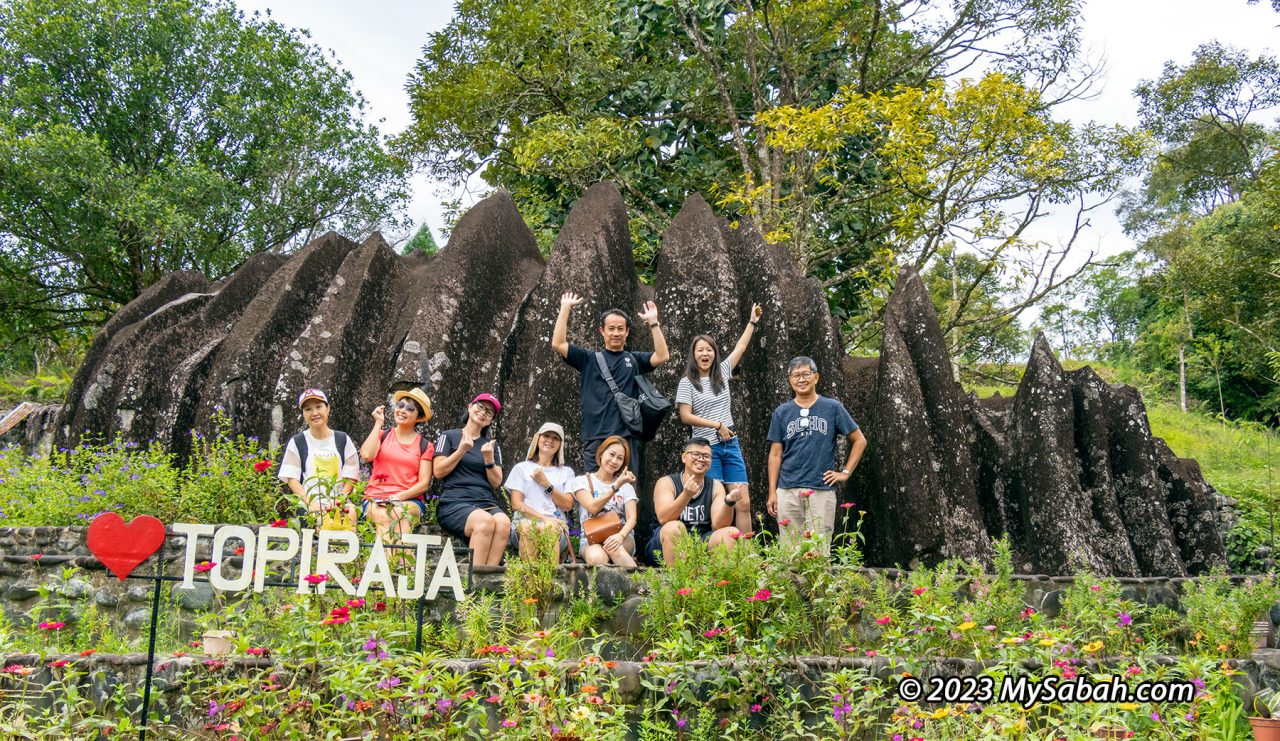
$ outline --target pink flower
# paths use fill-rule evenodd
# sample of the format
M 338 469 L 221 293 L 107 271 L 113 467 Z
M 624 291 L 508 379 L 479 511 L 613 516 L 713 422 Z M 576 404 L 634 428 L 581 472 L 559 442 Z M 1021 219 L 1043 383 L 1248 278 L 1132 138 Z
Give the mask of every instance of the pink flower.
M 198 573 L 208 572 L 217 566 L 216 562 L 204 561 L 194 566 L 193 570 Z
M 840 505 L 841 508 L 847 510 L 852 508 L 857 505 L 852 502 L 848 502 Z
M 762 709 L 762 705 L 758 703 L 750 705 L 750 711 L 753 713 L 758 713 Z
M 879 618 L 875 620 L 876 624 L 883 626 L 888 625 L 892 620 L 891 616 L 886 615 Z
M 362 598 L 358 599 L 352 599 L 347 602 L 347 606 L 350 608 L 360 608 L 366 606 L 366 600 Z
M 771 591 L 767 588 L 758 590 L 752 597 L 747 598 L 747 601 L 766 601 L 770 599 L 772 595 Z
M 254 647 L 246 650 L 247 654 L 258 656 L 263 656 L 269 654 L 269 649 L 263 648 Z
M 812 489 L 799 492 L 798 496 L 805 498 L 811 497 L 814 492 Z
M 317 585 L 323 583 L 329 580 L 329 576 L 326 574 L 311 574 L 304 577 L 304 579 L 308 584 Z
M 288 519 L 279 519 L 274 521 L 269 524 L 273 527 L 279 528 L 283 528 L 288 526 Z
M 1092 585 L 1088 588 L 1092 591 L 1100 591 L 1102 587 L 1099 585 Z
M 500 723 L 504 727 L 514 727 L 517 725 L 517 721 L 510 719 L 505 719 Z
M 30 559 L 34 561 L 37 561 L 42 558 L 43 554 L 42 553 L 38 553 L 36 554 L 32 554 L 30 555 Z
M 41 623 L 37 626 L 41 629 L 51 631 L 59 630 L 65 627 L 65 623 L 61 621 L 46 621 Z
M 866 656 L 871 657 L 876 657 L 878 654 L 878 652 L 874 650 L 867 650 L 864 652 Z
M 927 591 L 927 587 L 918 587 L 911 590 L 912 594 L 919 596 Z
M 60 659 L 49 663 L 48 665 L 55 668 L 65 666 L 69 664 L 69 660 L 64 659 Z
M 712 638 L 722 633 L 723 631 L 719 629 L 714 628 L 704 632 L 704 637 L 708 638 Z
M 784 527 L 790 525 L 792 521 L 789 519 L 783 519 L 778 521 L 779 526 L 783 526 Z
M 687 588 L 682 588 L 677 590 L 677 594 L 681 596 L 687 596 L 693 593 L 694 590 L 691 588 L 685 587 Z

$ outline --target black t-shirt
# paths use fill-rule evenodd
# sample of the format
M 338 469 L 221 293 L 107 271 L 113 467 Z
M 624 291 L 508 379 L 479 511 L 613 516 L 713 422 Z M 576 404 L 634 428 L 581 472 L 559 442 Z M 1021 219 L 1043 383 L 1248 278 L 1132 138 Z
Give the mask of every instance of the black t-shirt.
M 580 372 L 581 414 L 581 436 L 583 440 L 600 440 L 612 435 L 631 436 L 622 420 L 608 383 L 601 374 L 593 351 L 570 344 L 565 361 Z M 638 396 L 635 380 L 638 374 L 649 374 L 654 368 L 651 362 L 652 353 L 623 351 L 617 352 L 602 350 L 604 358 L 618 388 L 623 393 L 634 398 Z
M 474 443 L 451 473 L 440 480 L 442 489 L 440 499 L 441 504 L 456 503 L 468 503 L 480 505 L 491 505 L 497 503 L 494 488 L 489 482 L 486 473 L 484 458 L 481 447 L 489 438 L 482 438 Z M 435 445 L 436 458 L 449 456 L 460 447 L 462 429 L 450 429 L 441 433 Z M 502 461 L 500 448 L 495 442 L 494 451 L 494 461 L 497 466 L 502 466 Z

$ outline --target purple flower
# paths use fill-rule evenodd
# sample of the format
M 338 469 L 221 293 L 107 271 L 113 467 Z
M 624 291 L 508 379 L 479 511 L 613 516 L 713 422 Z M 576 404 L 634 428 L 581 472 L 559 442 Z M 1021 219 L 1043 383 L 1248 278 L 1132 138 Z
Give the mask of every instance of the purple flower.
M 1125 627 L 1130 625 L 1132 621 L 1131 616 L 1127 613 L 1120 612 L 1122 613 L 1117 613 L 1118 622 L 1120 626 Z
M 442 711 L 448 710 L 453 704 L 452 700 L 448 698 L 443 698 L 438 700 L 436 704 L 438 709 Z
M 400 684 L 401 680 L 395 675 L 391 675 L 378 683 L 377 688 L 384 690 L 390 689 Z

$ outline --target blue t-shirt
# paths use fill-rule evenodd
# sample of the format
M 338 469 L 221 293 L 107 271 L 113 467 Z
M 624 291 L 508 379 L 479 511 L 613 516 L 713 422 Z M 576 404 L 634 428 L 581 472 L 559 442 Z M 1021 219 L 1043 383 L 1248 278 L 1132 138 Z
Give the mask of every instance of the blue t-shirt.
M 840 470 L 841 466 L 836 463 L 836 441 L 858 429 L 858 425 L 839 401 L 820 395 L 808 409 L 803 409 L 792 399 L 774 409 L 767 438 L 772 443 L 782 443 L 783 453 L 778 483 L 778 488 L 797 488 L 830 489 L 823 481 L 823 473 L 828 470 Z
M 586 441 L 601 440 L 612 435 L 632 436 L 622 419 L 612 392 L 600 371 L 594 352 L 571 344 L 565 361 L 580 372 L 581 409 L 581 438 Z M 636 377 L 640 374 L 647 374 L 654 370 L 651 360 L 652 353 L 623 351 L 617 352 L 602 350 L 606 364 L 620 391 L 633 398 L 637 397 Z

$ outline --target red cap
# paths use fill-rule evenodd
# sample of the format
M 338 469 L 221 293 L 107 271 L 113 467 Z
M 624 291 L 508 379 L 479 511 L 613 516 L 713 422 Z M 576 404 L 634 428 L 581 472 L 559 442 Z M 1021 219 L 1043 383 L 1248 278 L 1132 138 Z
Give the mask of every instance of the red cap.
M 495 413 L 501 413 L 501 404 L 497 398 L 491 394 L 487 393 L 481 393 L 474 398 L 471 403 L 473 404 L 479 402 L 488 402 L 494 407 Z

